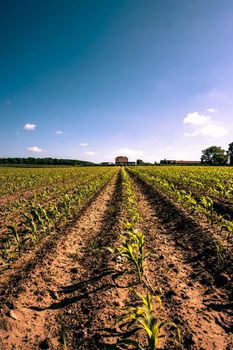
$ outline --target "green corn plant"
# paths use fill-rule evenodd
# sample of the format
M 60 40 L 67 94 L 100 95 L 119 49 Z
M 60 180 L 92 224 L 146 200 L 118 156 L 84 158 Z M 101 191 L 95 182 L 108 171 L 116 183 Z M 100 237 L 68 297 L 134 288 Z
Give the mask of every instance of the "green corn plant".
M 65 323 L 61 322 L 61 328 L 60 335 L 63 347 L 64 350 L 67 349 L 67 338 L 64 324 Z
M 20 237 L 18 232 L 16 228 L 15 227 L 15 226 L 10 225 L 6 227 L 11 231 L 11 233 L 13 238 L 17 246 L 18 255 L 20 256 L 21 254 L 21 250 L 24 243 L 24 240 L 21 238 Z
M 60 229 L 66 225 L 70 219 L 75 218 L 80 202 L 83 204 L 107 182 L 117 170 L 115 169 L 92 168 L 91 175 L 89 170 L 73 169 L 70 171 L 65 170 L 61 176 L 60 173 L 64 171 L 59 169 L 59 174 L 52 174 L 58 170 L 52 170 L 46 169 L 46 175 L 43 168 L 43 174 L 35 174 L 41 170 L 33 169 L 28 176 L 26 172 L 19 176 L 15 176 L 15 181 L 12 175 L 8 177 L 3 174 L 4 182 L 7 177 L 6 186 L 6 195 L 9 191 L 16 192 L 19 187 L 21 192 L 16 200 L 3 208 L 1 218 L 5 227 L 11 223 L 14 216 L 18 216 L 18 226 L 20 230 L 9 226 L 5 236 L 1 238 L 0 256 L 5 260 L 16 258 L 16 253 L 20 254 L 22 248 L 27 241 L 35 242 L 39 237 L 42 232 L 48 232 L 53 228 Z M 65 183 L 61 187 L 61 180 L 64 174 Z M 80 197 L 76 190 L 80 186 Z M 1 169 L 0 171 L 0 180 L 1 178 Z
M 122 256 L 126 257 L 129 263 L 135 267 L 140 283 L 142 281 L 143 271 L 143 262 L 144 258 L 143 254 L 143 250 L 145 242 L 145 236 L 140 232 L 136 230 L 134 230 L 132 234 L 131 232 L 128 239 L 126 239 L 123 245 L 123 254 Z
M 135 330 L 135 334 L 138 330 L 142 330 L 146 333 L 147 339 L 147 345 L 150 350 L 155 350 L 157 347 L 159 339 L 161 333 L 161 329 L 167 325 L 171 325 L 176 327 L 174 323 L 168 321 L 160 322 L 154 310 L 153 304 L 153 296 L 147 292 L 145 297 L 135 291 L 134 292 L 142 303 L 138 306 L 134 307 L 134 306 L 119 310 L 123 313 L 116 319 L 116 324 L 124 320 L 128 320 L 128 322 L 121 327 L 121 329 L 126 326 L 128 330 L 133 327 Z M 142 349 L 141 344 L 137 341 L 131 339 L 123 338 L 118 340 L 118 344 L 133 345 L 138 349 Z M 160 297 L 156 296 L 155 298 L 162 308 L 162 303 Z
M 131 232 L 129 231 L 125 232 L 125 236 L 121 236 L 125 239 L 120 247 L 107 247 L 108 250 L 116 256 L 116 261 L 121 261 L 121 258 L 125 258 L 128 262 L 129 264 L 133 266 L 136 271 L 139 281 L 140 282 L 142 281 L 143 271 L 144 254 L 144 250 L 145 238 L 143 234 L 135 229 Z
M 64 211 L 67 217 L 68 216 L 70 215 L 71 207 L 71 196 L 67 194 L 66 193 L 61 203 L 60 204 L 60 209 L 61 207 Z
M 191 210 L 189 214 L 190 215 L 194 213 L 197 209 L 198 204 L 196 200 L 192 197 L 192 193 L 190 192 L 186 194 L 185 202 L 185 206 L 189 209 Z
M 177 188 L 176 193 L 176 195 L 179 202 L 181 202 L 182 207 L 184 207 L 185 201 L 186 203 L 187 196 L 187 192 L 184 190 L 178 190 Z
M 7 261 L 7 263 L 9 263 L 12 257 L 12 240 L 11 238 L 13 237 L 9 237 L 9 234 L 6 238 L 5 243 L 1 248 L 0 252 L 1 256 L 2 259 Z
M 26 213 L 24 213 L 21 215 L 25 218 L 28 225 L 27 228 L 28 231 L 30 232 L 31 236 L 30 238 L 32 242 L 35 242 L 37 237 L 38 230 L 38 226 L 37 223 L 36 223 L 31 215 Z
M 55 222 L 58 221 L 59 217 L 60 219 L 61 214 L 59 210 L 57 205 L 53 205 L 51 206 L 50 206 L 47 212 L 48 212 L 48 218 L 54 220 Z
M 215 189 L 217 193 L 218 194 L 220 194 L 224 199 L 228 198 L 227 199 L 231 197 L 232 192 L 232 188 L 230 188 L 224 184 L 219 182 L 217 186 L 217 189 Z
M 229 215 L 225 215 L 223 216 L 219 215 L 220 224 L 221 228 L 221 233 L 223 230 L 227 231 L 227 242 L 229 246 L 230 240 L 233 236 L 233 221 L 230 221 L 230 219 Z M 226 218 L 227 216 L 227 220 Z
M 32 215 L 34 221 L 38 223 L 38 226 L 41 226 L 44 231 L 45 227 L 45 223 L 43 219 L 41 214 L 41 210 L 39 209 L 43 209 L 39 207 L 37 208 L 33 208 L 30 210 L 30 214 Z
M 133 232 L 133 231 L 135 227 L 135 225 L 131 222 L 124 218 L 121 220 L 120 221 L 123 225 L 126 232 Z
M 124 208 L 127 213 L 128 222 L 129 220 L 132 224 L 136 224 L 140 219 L 134 194 L 130 178 L 125 169 L 122 169 L 121 172 L 122 177 L 123 197 L 123 203 L 122 207 Z
M 206 196 L 202 196 L 201 198 L 201 202 L 200 203 L 202 207 L 203 205 L 205 216 L 206 214 L 207 220 L 209 220 L 212 225 L 214 221 L 214 216 L 215 212 L 213 206 L 213 201 L 210 197 Z
M 225 248 L 220 241 L 215 238 L 214 242 L 215 244 L 217 258 L 218 264 L 218 270 L 221 270 L 225 263 L 226 259 L 226 250 Z

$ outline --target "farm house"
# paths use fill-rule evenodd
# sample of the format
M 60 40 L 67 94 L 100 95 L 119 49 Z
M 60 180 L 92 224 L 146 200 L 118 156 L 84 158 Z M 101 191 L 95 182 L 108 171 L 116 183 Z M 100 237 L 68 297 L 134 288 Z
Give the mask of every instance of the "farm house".
M 117 156 L 115 159 L 115 164 L 118 165 L 127 165 L 128 163 L 128 157 L 124 156 Z

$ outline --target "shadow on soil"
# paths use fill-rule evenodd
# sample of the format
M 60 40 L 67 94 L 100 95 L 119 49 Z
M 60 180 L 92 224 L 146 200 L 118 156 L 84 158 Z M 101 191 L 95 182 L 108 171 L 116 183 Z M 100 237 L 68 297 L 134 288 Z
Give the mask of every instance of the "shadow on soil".
M 117 273 L 113 270 L 108 271 L 110 272 L 106 272 L 95 277 L 81 282 L 80 283 L 62 287 L 62 290 L 56 291 L 56 292 L 52 290 L 48 290 L 50 294 L 54 296 L 53 298 L 57 300 L 56 293 L 65 294 L 69 294 L 76 293 L 80 292 L 80 295 L 71 297 L 66 297 L 60 301 L 50 304 L 47 308 L 43 308 L 35 306 L 28 307 L 29 309 L 37 311 L 53 310 L 62 309 L 81 300 L 90 298 L 90 294 L 94 294 L 94 296 L 97 292 L 114 288 L 127 289 L 134 286 L 136 283 L 131 283 L 123 286 L 116 283 L 116 279 L 124 275 L 126 271 L 121 271 Z M 93 284 L 101 282 L 105 276 L 110 276 L 114 283 L 109 283 L 107 282 L 96 288 L 93 288 Z M 88 287 L 89 285 L 92 289 L 88 292 Z
M 80 277 L 82 280 L 69 285 L 64 285 L 58 291 L 48 290 L 54 301 L 46 308 L 41 308 L 33 305 L 29 308 L 36 311 L 53 310 L 63 310 L 63 314 L 59 317 L 65 325 L 69 341 L 69 345 L 71 349 L 116 349 L 116 345 L 111 345 L 105 344 L 105 338 L 113 338 L 123 336 L 114 327 L 114 322 L 111 322 L 113 327 L 107 327 L 101 319 L 103 314 L 99 311 L 103 305 L 107 305 L 112 302 L 111 297 L 113 290 L 127 289 L 134 286 L 135 282 L 129 282 L 128 277 L 123 278 L 130 273 L 126 270 L 118 270 L 111 268 L 112 255 L 104 247 L 113 245 L 118 235 L 118 230 L 122 207 L 121 206 L 122 191 L 121 184 L 121 176 L 119 172 L 114 191 L 101 218 L 101 226 L 97 232 L 93 231 L 82 249 L 84 254 L 80 260 L 79 256 L 79 263 L 81 266 L 82 274 Z M 85 336 L 85 329 L 88 329 L 88 336 Z M 65 298 L 58 298 L 63 295 Z M 127 336 L 129 332 L 124 335 Z
M 207 229 L 203 227 L 196 221 L 174 205 L 170 200 L 161 194 L 145 182 L 134 175 L 135 174 L 129 173 L 139 186 L 141 190 L 151 203 L 154 209 L 155 215 L 159 218 L 160 224 L 166 230 L 164 234 L 170 234 L 177 248 L 183 253 L 185 261 L 188 263 L 195 263 L 195 270 L 200 269 L 199 273 L 202 272 L 205 274 L 205 278 L 201 277 L 203 284 L 207 284 L 212 283 L 213 278 L 215 279 L 221 271 L 232 271 L 233 260 L 232 255 L 227 256 L 223 265 L 219 267 L 218 257 L 216 253 L 216 246 L 213 238 L 213 234 Z M 197 278 L 200 279 L 200 274 L 198 274 Z M 207 270 L 210 275 L 206 274 Z

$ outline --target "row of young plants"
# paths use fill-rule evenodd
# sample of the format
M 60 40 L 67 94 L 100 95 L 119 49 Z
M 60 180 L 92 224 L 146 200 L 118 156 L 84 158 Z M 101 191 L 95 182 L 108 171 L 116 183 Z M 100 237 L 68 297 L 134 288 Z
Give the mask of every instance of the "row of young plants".
M 66 226 L 77 217 L 80 208 L 86 204 L 109 180 L 116 170 L 115 168 L 110 168 L 107 172 L 102 169 L 102 172 L 97 170 L 98 178 L 94 168 L 86 170 L 86 181 L 84 181 L 85 177 L 79 178 L 69 187 L 69 191 L 60 184 L 60 194 L 55 201 L 46 200 L 46 196 L 41 203 L 38 196 L 32 200 L 24 200 L 17 214 L 19 214 L 11 224 L 4 225 L 2 233 L 0 237 L 0 266 L 4 267 L 9 265 L 20 256 L 23 251 L 30 249 L 32 245 L 38 244 L 41 239 L 55 230 L 60 230 Z M 89 177 L 89 171 L 92 171 L 92 178 Z
M 83 169 L 70 169 L 65 171 L 66 177 L 62 178 L 64 179 L 62 181 L 60 177 L 52 177 L 55 182 L 51 183 L 50 174 L 51 173 L 47 173 L 47 183 L 44 179 L 44 186 L 38 190 L 37 186 L 37 182 L 35 182 L 35 188 L 31 190 L 29 194 L 27 192 L 18 196 L 13 200 L 7 202 L 0 206 L 0 236 L 2 229 L 8 225 L 10 225 L 14 218 L 19 218 L 23 212 L 30 211 L 30 208 L 52 205 L 57 205 L 61 200 L 64 195 L 64 193 L 69 195 L 73 193 L 75 188 L 77 192 L 77 186 L 83 186 L 83 185 L 104 174 L 109 172 L 109 169 L 103 169 L 99 168 Z M 34 169 L 35 173 L 38 169 Z M 66 175 L 70 174 L 70 178 Z M 56 171 L 58 169 L 53 169 Z
M 56 192 L 58 188 L 62 188 L 68 184 L 68 185 L 81 179 L 89 174 L 90 176 L 94 173 L 98 175 L 98 173 L 102 174 L 104 170 L 106 172 L 108 171 L 107 167 L 99 168 L 101 167 L 94 167 L 89 169 L 85 167 L 72 167 L 70 168 L 31 168 L 27 169 L 15 168 L 0 168 L 0 205 L 1 211 L 5 209 L 5 207 L 13 205 L 18 200 L 32 197 L 36 194 L 43 196 L 43 191 L 48 192 L 52 195 L 54 191 Z
M 86 171 L 85 168 L 80 167 L 64 168 L 26 168 L 0 167 L 0 197 L 4 196 L 15 195 L 20 195 L 21 193 L 25 193 L 25 191 L 36 190 L 34 189 L 51 185 L 60 181 L 64 181 L 69 180 L 73 176 L 75 177 L 79 172 L 80 176 Z
M 229 167 L 216 167 L 208 166 L 204 167 L 200 166 L 195 167 L 191 166 L 163 166 L 161 167 L 147 167 L 147 173 L 153 176 L 157 176 L 177 184 L 177 187 L 182 186 L 187 186 L 190 190 L 195 191 L 205 192 L 205 195 L 212 197 L 217 198 L 226 202 L 233 203 L 233 168 Z
M 152 170 L 148 171 L 142 168 L 138 168 L 129 170 L 147 183 L 153 186 L 158 191 L 163 194 L 165 194 L 173 201 L 179 204 L 186 211 L 188 215 L 193 215 L 198 216 L 201 218 L 206 218 L 206 220 L 212 227 L 212 231 L 214 231 L 213 239 L 215 244 L 218 263 L 218 269 L 220 270 L 224 267 L 226 255 L 227 253 L 231 253 L 232 248 L 233 228 L 233 221 L 231 221 L 227 215 L 219 215 L 214 209 L 214 204 L 213 199 L 206 195 L 202 195 L 197 200 L 194 194 L 190 191 L 178 188 L 176 184 L 172 180 L 168 179 L 170 172 L 172 173 L 173 169 L 172 167 L 166 174 L 166 178 L 158 174 L 156 169 L 153 174 Z M 171 179 L 175 175 L 171 174 Z M 220 241 L 220 237 L 225 239 Z M 222 235 L 224 232 L 224 238 Z
M 12 222 L 18 222 L 23 212 L 27 212 L 33 207 L 42 206 L 50 204 L 57 205 L 64 194 L 64 193 L 71 194 L 74 190 L 75 186 L 82 185 L 103 174 L 104 169 L 96 168 L 90 170 L 86 168 L 70 168 L 68 169 L 60 168 L 61 174 L 58 174 L 58 168 L 50 169 L 39 169 L 35 168 L 30 170 L 29 174 L 25 174 L 25 179 L 20 181 L 24 183 L 28 183 L 28 176 L 31 176 L 31 182 L 35 180 L 34 187 L 31 185 L 29 190 L 22 192 L 18 192 L 13 196 L 10 195 L 6 196 L 0 196 L 0 237 L 5 230 L 6 226 L 12 225 Z M 12 181 L 9 178 L 9 188 L 11 189 L 12 182 L 14 183 L 14 176 Z M 41 185 L 38 189 L 38 178 L 42 180 Z M 19 171 L 26 169 L 11 169 L 9 170 Z M 108 172 L 107 168 L 104 172 Z M 41 171 L 45 170 L 45 172 Z
M 162 328 L 169 326 L 177 328 L 174 323 L 168 321 L 160 322 L 160 313 L 159 309 L 162 308 L 162 302 L 160 297 L 154 293 L 152 289 L 148 286 L 144 277 L 144 266 L 146 257 L 148 253 L 145 248 L 145 236 L 138 228 L 142 220 L 140 217 L 137 204 L 134 193 L 131 180 L 126 170 L 122 167 L 121 171 L 122 183 L 122 206 L 123 212 L 122 225 L 123 229 L 115 246 L 106 248 L 113 254 L 115 262 L 121 265 L 123 270 L 127 270 L 134 273 L 137 279 L 136 286 L 145 292 L 140 293 L 135 289 L 130 289 L 130 294 L 132 299 L 129 303 L 129 307 L 119 309 L 120 314 L 116 319 L 116 324 L 120 324 L 120 328 L 122 335 L 118 340 L 116 344 L 116 349 L 148 349 L 153 350 L 157 349 L 158 344 L 161 334 Z M 155 311 L 155 300 L 159 308 Z M 145 341 L 141 337 L 147 338 L 146 346 L 144 346 Z M 135 307 L 135 298 L 138 300 Z M 178 330 L 179 340 L 180 338 L 180 331 Z

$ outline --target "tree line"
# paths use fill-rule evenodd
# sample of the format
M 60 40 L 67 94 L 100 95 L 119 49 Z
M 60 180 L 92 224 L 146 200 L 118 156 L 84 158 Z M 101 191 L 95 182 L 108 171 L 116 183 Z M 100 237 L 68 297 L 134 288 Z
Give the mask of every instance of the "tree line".
M 228 150 L 224 150 L 224 149 L 218 146 L 211 146 L 202 151 L 201 161 L 203 164 L 214 165 L 225 165 L 230 164 L 228 165 L 233 165 L 233 142 L 229 144 Z
M 19 157 L 16 157 L 12 158 L 0 158 L 0 164 L 3 165 L 34 165 L 38 166 L 43 165 L 53 165 L 80 166 L 87 166 L 94 165 L 94 163 L 86 161 L 70 159 L 66 159 L 48 158 L 35 158 L 31 157 L 23 158 Z

